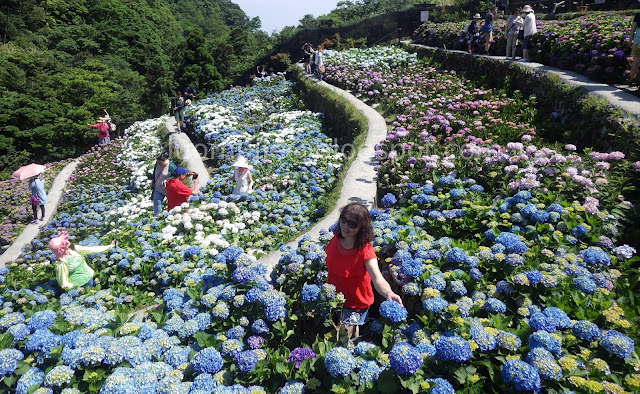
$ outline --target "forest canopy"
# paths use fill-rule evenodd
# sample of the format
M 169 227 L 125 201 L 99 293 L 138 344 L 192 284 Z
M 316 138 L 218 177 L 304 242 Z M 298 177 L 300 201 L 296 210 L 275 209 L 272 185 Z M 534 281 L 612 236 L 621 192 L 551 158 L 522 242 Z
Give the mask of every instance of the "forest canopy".
M 173 91 L 189 86 L 196 88 L 200 94 L 216 92 L 225 88 L 241 73 L 255 64 L 256 59 L 271 49 L 271 38 L 261 30 L 259 18 L 250 19 L 234 2 L 223 0 L 5 0 L 0 8 L 0 30 L 2 37 L 0 48 L 0 88 L 4 93 L 0 113 L 0 166 L 6 173 L 28 161 L 44 162 L 78 155 L 96 142 L 96 132 L 85 124 L 94 122 L 105 107 L 120 128 L 138 120 L 168 112 L 168 101 Z

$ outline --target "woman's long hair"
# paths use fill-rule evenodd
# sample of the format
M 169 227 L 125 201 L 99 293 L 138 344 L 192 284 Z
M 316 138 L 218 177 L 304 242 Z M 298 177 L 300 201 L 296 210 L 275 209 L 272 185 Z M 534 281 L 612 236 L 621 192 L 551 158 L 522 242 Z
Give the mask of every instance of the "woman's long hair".
M 355 239 L 354 246 L 357 250 L 361 250 L 368 243 L 373 241 L 374 236 L 368 209 L 362 204 L 354 202 L 343 207 L 340 212 L 340 218 L 349 213 L 349 217 L 358 224 L 359 229 Z M 335 232 L 335 233 L 341 240 L 343 237 L 339 221 L 338 221 Z

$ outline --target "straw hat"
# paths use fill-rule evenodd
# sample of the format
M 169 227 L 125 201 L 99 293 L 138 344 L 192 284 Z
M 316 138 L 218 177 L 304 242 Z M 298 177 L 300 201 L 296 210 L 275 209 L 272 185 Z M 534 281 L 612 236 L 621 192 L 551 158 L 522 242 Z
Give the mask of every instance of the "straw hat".
M 184 106 L 190 106 L 192 103 L 190 99 L 186 99 L 184 104 L 186 105 Z
M 474 19 L 481 19 L 481 17 L 479 13 L 476 13 L 473 18 Z
M 231 165 L 234 167 L 239 167 L 251 169 L 254 168 L 250 165 L 249 165 L 246 158 L 242 156 L 241 156 Z
M 525 5 L 522 9 L 521 11 L 525 13 L 527 13 L 534 12 L 534 11 L 530 5 Z
M 98 117 L 97 120 L 98 123 L 104 123 L 105 121 L 106 120 L 102 117 Z

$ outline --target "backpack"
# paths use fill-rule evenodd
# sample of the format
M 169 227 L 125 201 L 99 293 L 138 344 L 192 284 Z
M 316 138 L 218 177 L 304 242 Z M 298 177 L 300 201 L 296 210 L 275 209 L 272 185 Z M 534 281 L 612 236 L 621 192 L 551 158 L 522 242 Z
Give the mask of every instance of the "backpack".
M 470 22 L 466 24 L 464 28 L 464 33 L 467 34 L 469 33 L 469 29 L 471 25 L 471 22 Z

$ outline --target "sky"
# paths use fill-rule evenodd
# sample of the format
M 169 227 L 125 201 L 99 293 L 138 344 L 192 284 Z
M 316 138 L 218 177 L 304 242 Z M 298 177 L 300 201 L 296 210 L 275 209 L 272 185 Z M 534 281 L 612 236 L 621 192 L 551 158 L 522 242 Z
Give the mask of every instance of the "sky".
M 335 8 L 339 0 L 232 0 L 251 18 L 258 16 L 262 23 L 261 29 L 267 33 L 271 33 L 275 30 L 279 31 L 286 26 L 297 26 L 304 15 L 311 14 L 315 17 L 326 14 Z

